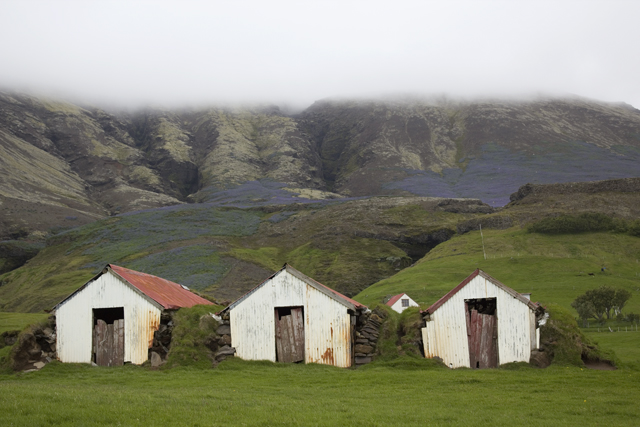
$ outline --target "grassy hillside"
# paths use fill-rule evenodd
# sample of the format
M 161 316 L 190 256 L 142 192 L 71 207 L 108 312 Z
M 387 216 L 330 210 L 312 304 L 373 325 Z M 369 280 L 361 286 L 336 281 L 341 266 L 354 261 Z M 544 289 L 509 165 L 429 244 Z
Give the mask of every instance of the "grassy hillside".
M 12 313 L 0 312 L 0 334 L 6 331 L 23 331 L 27 326 L 43 322 L 48 318 L 48 314 L 42 313 Z
M 381 301 L 386 296 L 406 292 L 425 308 L 437 300 L 463 280 L 478 267 L 508 286 L 520 292 L 532 292 L 532 300 L 544 303 L 554 302 L 571 309 L 570 304 L 578 295 L 604 284 L 627 289 L 634 295 L 625 308 L 625 312 L 640 312 L 640 238 L 627 235 L 607 232 L 566 235 L 546 235 L 528 232 L 521 229 L 512 228 L 507 230 L 483 230 L 486 259 L 483 254 L 482 239 L 479 231 L 455 236 L 450 240 L 437 246 L 415 265 L 373 285 L 359 293 L 355 298 L 366 305 Z
M 112 263 L 169 279 L 221 300 L 234 299 L 261 282 L 287 262 L 319 281 L 351 296 L 367 286 L 393 274 L 422 256 L 431 248 L 454 233 L 456 222 L 475 218 L 479 213 L 453 213 L 444 211 L 438 206 L 444 199 L 402 198 L 385 198 L 249 208 L 243 209 L 217 206 L 211 203 L 180 205 L 119 215 L 56 234 L 49 238 L 45 249 L 23 266 L 0 276 L 0 311 L 32 312 L 49 309 L 88 280 L 107 264 Z M 478 208 L 472 201 L 469 210 Z M 488 208 L 476 201 L 477 206 Z

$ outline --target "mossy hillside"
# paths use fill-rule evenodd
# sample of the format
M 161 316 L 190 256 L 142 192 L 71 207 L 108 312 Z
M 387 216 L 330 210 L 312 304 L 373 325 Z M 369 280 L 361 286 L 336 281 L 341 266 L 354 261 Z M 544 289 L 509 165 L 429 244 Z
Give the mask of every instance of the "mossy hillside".
M 277 114 L 269 114 L 255 110 L 238 111 L 214 109 L 200 115 L 194 122 L 195 133 L 204 132 L 210 135 L 214 129 L 216 136 L 215 144 L 201 162 L 200 169 L 202 187 L 218 183 L 233 184 L 265 178 L 286 182 L 304 182 L 318 174 L 316 166 L 307 162 L 308 158 L 313 158 L 309 141 L 301 137 L 294 120 Z
M 67 243 L 62 245 L 49 247 L 41 251 L 24 266 L 0 276 L 0 310 L 5 311 L 28 312 L 37 312 L 50 309 L 85 283 L 97 273 L 92 269 L 83 268 L 86 263 L 91 261 L 91 257 L 78 255 L 66 256 L 65 253 L 71 244 Z
M 163 117 L 161 117 L 155 133 L 151 136 L 156 140 L 161 140 L 163 149 L 170 153 L 172 158 L 179 162 L 191 162 L 191 148 L 187 145 L 189 138 L 182 129 L 181 129 L 175 124 Z
M 219 259 L 217 237 L 250 234 L 256 230 L 260 220 L 260 213 L 249 211 L 232 211 L 221 209 L 195 208 L 188 206 L 177 206 L 163 210 L 155 210 L 105 219 L 56 235 L 49 241 L 49 245 L 27 264 L 0 277 L 3 284 L 0 288 L 0 310 L 35 311 L 50 308 L 83 284 L 107 264 L 112 263 L 128 267 L 135 266 L 151 274 L 167 273 L 165 278 L 176 281 L 184 280 L 198 289 L 204 289 L 229 268 Z
M 7 331 L 22 331 L 28 326 L 33 324 L 42 323 L 46 321 L 49 315 L 46 313 L 20 313 L 0 312 L 0 334 Z
M 397 271 L 395 264 L 407 260 L 404 252 L 388 242 L 371 239 L 354 238 L 346 240 L 340 245 L 330 249 L 317 247 L 313 241 L 290 250 L 274 247 L 263 247 L 256 249 L 248 249 L 242 248 L 234 249 L 229 253 L 236 258 L 260 265 L 269 270 L 279 270 L 284 263 L 288 263 L 316 280 L 345 294 L 352 295 L 358 292 L 362 283 L 374 283 L 378 277 L 391 276 Z
M 233 259 L 249 262 L 270 271 L 276 271 L 286 262 L 319 281 L 346 294 L 353 295 L 363 288 L 395 273 L 412 262 L 403 248 L 407 241 L 420 241 L 429 230 L 438 231 L 443 223 L 452 228 L 456 218 L 473 218 L 474 214 L 456 214 L 432 210 L 423 199 L 395 199 L 380 198 L 371 201 L 325 202 L 312 205 L 294 205 L 253 209 L 220 208 L 207 204 L 181 205 L 119 215 L 56 234 L 49 239 L 48 247 L 24 266 L 1 277 L 4 283 L 0 288 L 3 310 L 35 311 L 50 308 L 83 284 L 108 263 L 112 263 L 163 277 L 186 285 L 216 298 L 217 285 L 237 264 Z M 263 280 L 262 273 L 256 273 L 255 284 Z M 232 291 L 225 293 L 225 298 L 234 298 Z M 236 297 L 247 289 L 242 288 Z
M 3 180 L 0 189 L 5 196 L 27 201 L 49 204 L 63 204 L 71 201 L 87 206 L 94 207 L 85 192 L 84 185 L 80 177 L 64 162 L 58 158 L 44 151 L 39 149 L 12 135 L 0 130 L 0 154 L 0 163 L 6 171 L 11 171 L 11 175 Z M 40 188 L 39 194 L 24 191 L 24 184 Z
M 140 257 L 130 258 L 125 261 L 126 267 L 139 271 L 152 271 L 154 275 L 166 278 L 171 277 L 171 280 L 186 286 L 193 290 L 204 291 L 214 283 L 218 282 L 229 271 L 230 266 L 223 257 L 219 247 L 210 243 L 204 242 L 198 245 L 197 241 L 189 242 L 180 241 L 173 249 L 169 244 L 167 249 L 149 254 L 141 252 Z
M 255 235 L 238 239 L 231 255 L 275 271 L 287 262 L 317 280 L 348 295 L 353 295 L 365 286 L 396 273 L 413 262 L 407 252 L 411 250 L 427 251 L 426 236 L 448 227 L 455 229 L 456 220 L 474 218 L 475 214 L 456 214 L 433 210 L 424 199 L 417 198 L 395 199 L 376 198 L 371 200 L 358 200 L 322 207 L 311 207 L 282 215 L 277 211 L 261 223 L 259 230 Z
M 44 248 L 44 244 L 41 242 L 33 242 L 17 240 L 7 240 L 5 241 L 0 241 L 0 274 L 13 270 L 25 264 L 30 259 L 37 255 L 40 250 Z
M 72 242 L 67 254 L 78 253 L 94 258 L 99 265 L 106 259 L 122 260 L 131 257 L 139 258 L 139 253 L 154 252 L 157 248 L 175 241 L 187 241 L 216 236 L 241 236 L 255 233 L 260 221 L 260 215 L 257 211 L 218 209 L 213 209 L 208 206 L 180 205 L 166 208 L 127 214 L 104 220 L 54 236 L 53 243 L 68 240 Z
M 603 284 L 624 288 L 632 292 L 633 296 L 625 308 L 626 312 L 640 312 L 640 239 L 628 235 L 612 233 L 588 233 L 558 236 L 529 233 L 514 228 L 507 230 L 483 230 L 483 239 L 478 231 L 455 236 L 450 240 L 437 246 L 415 265 L 373 285 L 359 293 L 355 298 L 365 304 L 373 304 L 388 296 L 406 292 L 424 308 L 432 304 L 463 280 L 478 267 L 503 283 L 519 292 L 532 292 L 532 300 L 547 303 L 554 302 L 576 314 L 570 304 L 579 294 Z M 482 240 L 488 258 L 484 260 Z M 601 272 L 603 265 L 607 269 Z

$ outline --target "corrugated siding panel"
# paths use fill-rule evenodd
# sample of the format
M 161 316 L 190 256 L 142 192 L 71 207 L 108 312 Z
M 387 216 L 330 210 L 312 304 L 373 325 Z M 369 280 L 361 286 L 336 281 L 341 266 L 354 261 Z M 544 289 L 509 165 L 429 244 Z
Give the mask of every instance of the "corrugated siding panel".
M 160 310 L 111 273 L 107 273 L 102 275 L 78 293 L 58 307 L 56 311 L 57 335 L 57 349 L 58 359 L 63 362 L 78 363 L 90 363 L 92 354 L 93 308 L 103 308 L 124 307 L 125 327 L 124 361 L 136 364 L 140 364 L 148 359 L 148 349 L 160 322 Z
M 328 364 L 346 368 L 351 365 L 351 340 L 350 317 L 346 307 L 284 270 L 255 291 L 230 311 L 232 346 L 236 348 L 236 355 L 243 359 L 276 361 L 274 309 L 279 307 L 304 306 L 305 326 L 305 362 Z
M 477 276 L 433 313 L 430 320 L 423 329 L 423 339 L 426 357 L 440 357 L 446 365 L 455 368 L 469 366 L 469 355 L 464 300 L 478 298 L 496 298 L 497 304 L 498 330 L 498 355 L 499 365 L 512 362 L 529 361 L 532 347 L 531 326 L 531 319 L 533 319 L 533 328 L 535 332 L 535 316 L 531 316 L 532 312 L 528 306 L 493 284 L 481 276 Z

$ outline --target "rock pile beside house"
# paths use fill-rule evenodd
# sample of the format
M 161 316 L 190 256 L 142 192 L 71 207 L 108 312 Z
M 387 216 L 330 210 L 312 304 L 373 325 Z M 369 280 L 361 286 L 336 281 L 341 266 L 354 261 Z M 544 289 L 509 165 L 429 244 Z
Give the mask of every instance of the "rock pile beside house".
M 233 357 L 236 352 L 235 348 L 231 347 L 231 338 L 230 317 L 229 312 L 223 312 L 221 323 L 216 332 L 220 338 L 217 341 L 217 347 L 214 351 L 214 365 L 216 365 L 229 357 Z
M 12 368 L 16 371 L 26 371 L 39 370 L 51 361 L 56 359 L 56 349 L 55 316 L 50 316 L 45 325 L 37 325 L 31 326 L 16 336 L 11 354 Z M 5 337 L 5 343 L 7 342 Z
M 375 354 L 380 332 L 380 328 L 386 319 L 387 315 L 383 310 L 375 310 L 374 312 L 362 313 L 356 326 L 354 353 L 355 353 L 355 365 L 360 366 L 371 362 Z
M 157 367 L 165 363 L 171 347 L 172 334 L 174 325 L 173 316 L 173 311 L 166 310 L 162 312 L 158 329 L 154 332 L 154 336 L 151 347 L 149 350 L 149 360 L 152 367 Z

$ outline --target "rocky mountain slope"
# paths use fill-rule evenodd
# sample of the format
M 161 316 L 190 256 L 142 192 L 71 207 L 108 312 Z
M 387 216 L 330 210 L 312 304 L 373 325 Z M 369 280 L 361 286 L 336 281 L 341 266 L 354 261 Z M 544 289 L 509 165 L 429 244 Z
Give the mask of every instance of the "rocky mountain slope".
M 236 108 L 213 108 L 176 111 L 153 109 L 131 113 L 117 113 L 24 95 L 0 93 L 0 238 L 42 237 L 53 227 L 70 228 L 121 213 L 198 201 L 230 206 L 252 206 L 279 203 L 304 202 L 319 199 L 387 195 L 478 198 L 495 207 L 509 202 L 509 196 L 522 184 L 582 181 L 637 176 L 640 157 L 640 112 L 630 107 L 578 99 L 542 99 L 518 102 L 493 100 L 470 102 L 439 99 L 320 101 L 296 116 L 287 116 L 276 107 Z

